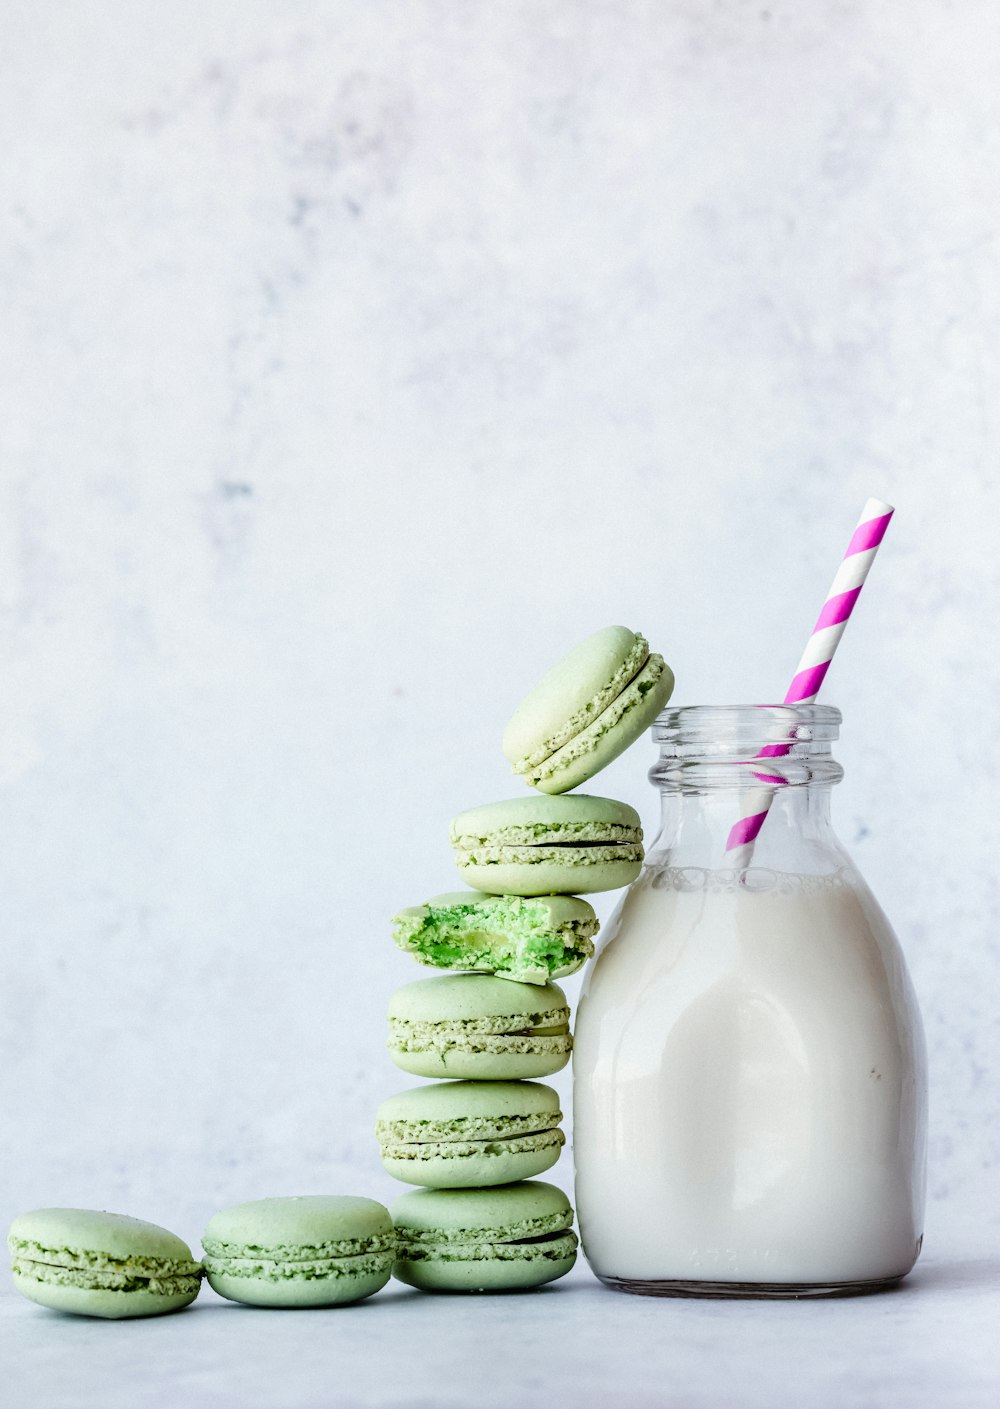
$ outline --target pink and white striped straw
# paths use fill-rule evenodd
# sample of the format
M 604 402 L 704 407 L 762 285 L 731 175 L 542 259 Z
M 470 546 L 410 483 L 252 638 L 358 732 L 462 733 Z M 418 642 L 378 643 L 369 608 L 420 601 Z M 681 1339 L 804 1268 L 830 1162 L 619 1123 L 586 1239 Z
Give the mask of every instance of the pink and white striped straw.
M 785 696 L 784 703 L 789 705 L 812 702 L 817 696 L 894 511 L 892 506 L 872 497 L 866 504 Z M 780 773 L 755 772 L 754 777 L 768 786 L 754 790 L 748 795 L 739 820 L 731 829 L 726 845 L 727 861 L 732 868 L 741 869 L 749 865 L 755 841 L 767 816 L 776 789 L 787 782 Z M 772 758 L 788 755 L 793 745 L 785 743 L 765 746 L 755 757 Z

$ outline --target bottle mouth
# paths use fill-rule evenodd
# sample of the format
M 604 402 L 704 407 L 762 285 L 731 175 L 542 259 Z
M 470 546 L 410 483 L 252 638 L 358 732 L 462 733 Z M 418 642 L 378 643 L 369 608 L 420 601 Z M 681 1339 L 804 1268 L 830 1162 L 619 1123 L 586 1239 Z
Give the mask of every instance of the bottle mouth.
M 788 785 L 839 781 L 843 771 L 831 756 L 830 744 L 838 738 L 842 715 L 835 706 L 812 704 L 765 704 L 761 705 L 701 705 L 667 708 L 655 720 L 652 731 L 661 751 L 659 761 L 650 772 L 651 781 L 676 787 L 749 786 L 768 774 Z
M 742 753 L 773 745 L 803 746 L 811 743 L 824 744 L 838 739 L 842 714 L 835 706 L 812 704 L 698 705 L 668 708 L 661 712 L 653 724 L 654 736 L 659 744 L 675 744 L 683 748 L 698 749 L 699 755 Z

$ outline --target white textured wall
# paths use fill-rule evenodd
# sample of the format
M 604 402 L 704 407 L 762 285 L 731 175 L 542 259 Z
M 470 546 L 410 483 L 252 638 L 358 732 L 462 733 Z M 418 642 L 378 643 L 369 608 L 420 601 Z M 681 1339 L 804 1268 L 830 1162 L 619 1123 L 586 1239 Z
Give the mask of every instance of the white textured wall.
M 63 1202 L 115 1207 L 169 1223 L 194 1239 L 210 1209 L 229 1199 L 327 1188 L 391 1196 L 369 1136 L 374 1104 L 406 1081 L 382 1053 L 387 993 L 420 973 L 388 941 L 391 910 L 453 884 L 445 825 L 458 808 L 515 791 L 497 745 L 509 709 L 540 668 L 593 627 L 620 620 L 643 629 L 676 667 L 679 703 L 778 697 L 865 497 L 893 499 L 899 511 L 824 695 L 846 712 L 838 822 L 903 937 L 926 1013 L 934 1076 L 930 1233 L 942 1243 L 975 1242 L 998 1175 L 996 552 L 1000 347 L 998 11 L 989 0 L 941 0 L 452 4 L 444 0 L 232 0 L 40 5 L 12 0 L 4 8 L 2 123 L 2 654 L 0 872 L 3 923 L 0 1106 L 11 1141 L 0 1169 L 0 1210 Z M 655 812 L 644 743 L 593 786 Z

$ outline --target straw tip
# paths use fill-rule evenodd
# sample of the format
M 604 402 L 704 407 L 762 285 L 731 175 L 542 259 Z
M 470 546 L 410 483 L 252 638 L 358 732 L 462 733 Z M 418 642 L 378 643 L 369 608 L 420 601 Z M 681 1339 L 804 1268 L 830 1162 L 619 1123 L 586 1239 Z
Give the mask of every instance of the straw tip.
M 870 518 L 883 517 L 894 513 L 894 506 L 878 498 L 872 497 L 867 500 L 861 519 L 866 520 Z

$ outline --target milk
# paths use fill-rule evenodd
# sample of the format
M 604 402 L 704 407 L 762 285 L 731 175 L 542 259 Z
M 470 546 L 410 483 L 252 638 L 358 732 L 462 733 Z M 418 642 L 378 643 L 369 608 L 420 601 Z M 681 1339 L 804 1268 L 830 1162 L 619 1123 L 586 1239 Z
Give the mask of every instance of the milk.
M 899 1278 L 913 1266 L 921 1239 L 924 1154 L 924 1054 L 919 1014 L 897 941 L 874 897 L 851 867 L 811 878 L 751 869 L 742 881 L 734 872 L 652 865 L 632 887 L 611 925 L 579 1003 L 574 1054 L 576 1200 L 584 1252 L 598 1276 L 631 1283 L 752 1284 L 809 1290 Z

